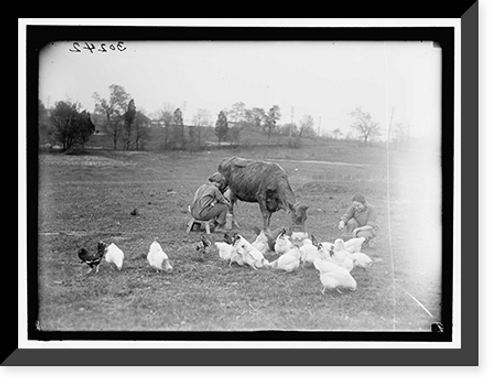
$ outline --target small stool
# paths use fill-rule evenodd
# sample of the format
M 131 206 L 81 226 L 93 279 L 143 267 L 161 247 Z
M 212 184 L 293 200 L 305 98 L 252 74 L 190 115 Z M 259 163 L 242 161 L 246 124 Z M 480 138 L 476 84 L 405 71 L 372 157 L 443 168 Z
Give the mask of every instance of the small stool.
M 200 225 L 200 228 L 205 227 L 205 230 L 207 234 L 210 234 L 210 221 L 203 221 L 192 218 L 189 222 L 188 225 L 186 232 L 187 233 L 191 232 L 192 229 L 195 224 Z

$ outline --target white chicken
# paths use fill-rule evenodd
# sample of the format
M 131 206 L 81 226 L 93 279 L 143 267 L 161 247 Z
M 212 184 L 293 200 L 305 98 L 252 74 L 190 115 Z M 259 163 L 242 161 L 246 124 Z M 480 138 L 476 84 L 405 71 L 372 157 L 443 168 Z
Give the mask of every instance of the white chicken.
M 233 249 L 230 256 L 229 262 L 229 266 L 231 266 L 233 262 L 236 262 L 238 265 L 243 266 L 245 265 L 244 255 L 246 255 L 245 251 L 240 247 L 233 247 Z
M 290 240 L 289 236 L 286 235 L 284 230 L 277 237 L 274 249 L 277 254 L 282 255 L 288 252 L 292 247 L 292 243 Z
M 238 234 L 235 237 L 234 248 L 237 252 L 238 255 L 240 255 L 243 262 L 248 265 L 255 269 L 262 268 L 265 264 L 265 259 L 262 253 L 258 249 L 248 242 L 245 238 Z
M 150 265 L 155 268 L 158 273 L 161 270 L 167 272 L 173 269 L 170 264 L 169 259 L 166 253 L 162 249 L 159 243 L 155 240 L 150 246 L 149 253 L 148 251 L 147 259 Z
M 112 243 L 106 248 L 105 259 L 106 263 L 111 263 L 115 264 L 118 270 L 121 270 L 123 265 L 124 256 L 124 252 L 113 243 Z
M 322 294 L 324 294 L 327 288 L 330 289 L 336 289 L 340 294 L 342 289 L 348 289 L 354 291 L 356 290 L 357 286 L 355 279 L 351 275 L 348 270 L 331 262 L 321 259 L 319 256 L 315 259 L 314 264 L 315 268 L 320 272 L 320 280 L 323 286 Z
M 304 245 L 311 244 L 312 244 L 312 240 L 309 237 L 308 233 L 304 232 L 293 232 L 291 236 L 290 237 L 290 241 L 295 244 L 299 246 L 299 248 Z
M 365 254 L 360 252 L 358 252 L 351 254 L 352 259 L 353 257 L 354 266 L 359 267 L 366 269 L 371 267 L 373 263 L 373 261 L 369 256 Z
M 219 256 L 223 261 L 229 261 L 233 252 L 234 248 L 233 245 L 229 244 L 225 242 L 214 242 L 214 245 L 217 247 Z
M 268 253 L 269 252 L 269 248 L 268 239 L 264 231 L 260 231 L 253 243 L 251 245 L 255 247 L 258 251 L 264 255 Z
M 344 245 L 344 240 L 340 239 L 336 239 L 330 252 L 331 252 L 332 261 L 342 267 L 346 269 L 350 272 L 354 267 L 354 261 L 352 257 L 352 254 L 345 250 Z
M 255 269 L 261 268 L 268 264 L 267 260 L 264 257 L 257 249 L 251 249 L 251 246 L 242 244 L 240 248 L 244 253 L 242 254 L 244 263 Z
M 348 251 L 349 253 L 353 253 L 360 252 L 362 246 L 366 239 L 365 237 L 355 237 L 355 238 L 348 239 L 350 240 L 344 242 L 344 249 Z
M 274 261 L 269 264 L 269 267 L 283 270 L 287 272 L 291 272 L 300 267 L 300 261 L 301 253 L 299 247 L 293 245 L 290 250 L 283 254 Z
M 313 264 L 315 259 L 318 254 L 318 247 L 314 245 L 310 244 L 307 244 L 303 245 L 299 248 L 300 252 L 300 259 L 303 264 Z

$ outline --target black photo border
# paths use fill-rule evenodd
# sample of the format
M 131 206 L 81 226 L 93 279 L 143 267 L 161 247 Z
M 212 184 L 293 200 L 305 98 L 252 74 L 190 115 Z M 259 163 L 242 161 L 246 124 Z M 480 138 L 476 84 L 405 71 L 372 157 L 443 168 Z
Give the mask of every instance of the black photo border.
M 27 135 L 28 199 L 28 339 L 45 341 L 58 340 L 157 340 L 180 341 L 327 341 L 429 341 L 446 342 L 450 340 L 453 324 L 451 320 L 453 236 L 453 220 L 454 80 L 454 27 L 393 27 L 293 28 L 184 27 L 118 27 L 28 26 L 27 37 L 27 127 L 35 125 L 36 119 L 29 108 L 38 97 L 37 83 L 38 71 L 38 50 L 50 41 L 59 40 L 93 40 L 93 34 L 101 40 L 103 33 L 106 39 L 132 40 L 137 39 L 182 40 L 228 40 L 228 36 L 235 40 L 432 40 L 439 43 L 443 49 L 443 201 L 444 229 L 448 230 L 443 235 L 443 326 L 449 329 L 442 333 L 393 333 L 267 332 L 203 333 L 179 332 L 132 333 L 112 332 L 98 333 L 76 332 L 66 333 L 37 331 L 35 325 L 37 310 L 37 271 L 36 267 L 37 247 L 37 192 L 31 188 L 37 184 L 37 140 Z M 155 365 L 155 360 L 162 359 L 162 365 L 231 365 L 244 363 L 253 364 L 256 360 L 265 365 L 273 365 L 278 360 L 285 365 L 295 365 L 298 359 L 302 363 L 314 365 L 331 364 L 398 364 L 409 361 L 409 357 L 386 357 L 390 354 L 411 352 L 418 358 L 426 352 L 454 351 L 451 349 L 363 349 L 363 358 L 359 359 L 359 349 L 341 349 L 342 359 L 330 355 L 340 349 L 195 349 L 170 349 L 171 356 L 165 356 L 163 352 L 170 353 L 168 349 L 118 349 L 17 349 L 4 365 L 23 365 L 23 358 L 26 363 L 75 363 L 79 360 L 89 360 L 98 365 L 114 358 L 109 356 L 110 352 L 118 355 L 124 365 L 136 362 L 142 365 Z M 476 3 L 463 16 L 461 22 L 461 70 L 469 69 L 467 80 L 461 79 L 461 103 L 477 109 L 461 119 L 462 128 L 473 128 L 467 131 L 467 145 L 478 145 L 478 116 L 478 69 L 477 64 L 479 7 Z M 478 155 L 472 155 L 477 147 L 471 147 L 466 155 L 469 177 L 475 182 L 478 176 L 475 166 Z M 465 293 L 476 305 L 475 292 L 461 292 L 463 310 Z M 30 350 L 35 356 L 27 359 L 17 353 Z M 467 185 L 474 193 L 461 194 L 475 198 L 477 185 Z M 309 354 L 330 354 L 327 358 L 303 356 Z M 60 353 L 76 352 L 76 357 L 61 357 Z M 478 213 L 472 213 L 473 219 L 465 221 L 469 225 L 474 222 Z M 435 362 L 450 362 L 448 358 L 438 357 Z M 466 33 L 466 21 L 472 26 L 470 33 Z M 461 318 L 462 333 L 465 326 L 464 313 Z M 299 350 L 303 355 L 295 358 L 291 355 Z M 432 358 L 423 357 L 419 360 L 428 363 Z M 246 354 L 242 357 L 230 356 L 235 353 Z M 95 351 L 99 354 L 97 358 L 88 354 Z M 50 357 L 39 357 L 43 353 L 51 353 Z M 477 266 L 477 261 L 471 260 L 468 264 Z M 383 357 L 373 356 L 379 352 L 385 353 Z M 275 356 L 279 353 L 286 354 L 285 358 Z M 476 257 L 477 253 L 473 251 L 468 257 Z M 474 268 L 466 273 L 479 273 Z M 468 326 L 477 328 L 475 321 Z M 218 357 L 208 356 L 216 351 Z M 478 356 L 478 351 L 468 353 Z M 465 342 L 461 335 L 462 349 Z M 156 357 L 160 351 L 162 358 Z

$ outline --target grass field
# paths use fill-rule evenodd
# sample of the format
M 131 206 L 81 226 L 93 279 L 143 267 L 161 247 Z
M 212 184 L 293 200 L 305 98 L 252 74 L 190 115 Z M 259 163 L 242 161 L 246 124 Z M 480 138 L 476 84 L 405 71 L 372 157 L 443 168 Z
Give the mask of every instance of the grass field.
M 178 152 L 128 152 L 89 148 L 84 155 L 39 154 L 39 246 L 38 250 L 39 302 L 39 326 L 42 331 L 128 331 L 172 331 L 307 330 L 338 331 L 430 331 L 430 322 L 440 321 L 441 303 L 440 188 L 437 174 L 429 174 L 439 162 L 432 153 L 390 152 L 389 184 L 386 149 L 333 142 L 326 145 L 315 143 L 294 150 L 284 147 L 262 147 L 205 151 L 193 154 Z M 333 241 L 338 235 L 337 224 L 355 192 L 363 192 L 379 211 L 379 233 L 374 246 L 364 250 L 367 254 L 380 260 L 368 271 L 356 268 L 352 272 L 359 286 L 355 292 L 328 291 L 323 295 L 318 273 L 313 267 L 300 269 L 290 274 L 270 269 L 259 270 L 222 263 L 214 251 L 202 260 L 195 248 L 201 233 L 184 233 L 189 217 L 187 208 L 195 191 L 217 167 L 220 160 L 229 155 L 277 161 L 287 172 L 292 186 L 301 202 L 309 205 L 307 229 L 321 241 Z M 126 253 L 123 271 L 103 262 L 98 274 L 84 275 L 88 268 L 79 262 L 77 252 L 81 246 L 93 250 L 99 240 L 116 244 Z M 253 227 L 262 225 L 257 204 L 238 203 L 235 211 L 243 236 L 253 241 Z M 174 271 L 159 274 L 149 266 L 145 257 L 151 243 L 156 237 L 169 257 Z M 288 216 L 281 210 L 271 218 L 271 228 L 289 224 Z M 434 317 L 424 311 L 409 295 L 421 302 Z M 211 234 L 212 241 L 222 241 L 222 234 Z M 139 215 L 129 214 L 135 208 Z

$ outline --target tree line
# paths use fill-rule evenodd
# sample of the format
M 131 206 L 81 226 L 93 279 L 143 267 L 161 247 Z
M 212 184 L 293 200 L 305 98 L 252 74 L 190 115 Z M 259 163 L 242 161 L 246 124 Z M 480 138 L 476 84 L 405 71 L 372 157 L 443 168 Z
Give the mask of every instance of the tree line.
M 132 96 L 121 85 L 109 85 L 109 97 L 105 98 L 94 92 L 95 108 L 93 113 L 82 110 L 80 104 L 67 101 L 58 101 L 53 108 L 47 109 L 39 100 L 39 129 L 40 143 L 59 144 L 64 151 L 75 147 L 84 148 L 86 143 L 98 128 L 111 139 L 115 150 L 143 150 L 150 137 L 152 128 L 157 127 L 163 134 L 161 148 L 168 150 L 196 150 L 202 148 L 205 142 L 213 135 L 220 146 L 223 141 L 233 145 L 239 144 L 242 131 L 258 132 L 266 135 L 269 143 L 273 136 L 287 136 L 289 147 L 299 147 L 301 139 L 305 137 L 310 138 L 318 136 L 314 128 L 314 121 L 311 115 L 304 115 L 298 124 L 292 123 L 278 124 L 282 116 L 279 105 L 274 105 L 267 110 L 259 107 L 247 108 L 244 102 L 235 103 L 230 109 L 224 109 L 219 112 L 214 124 L 210 112 L 200 108 L 193 117 L 189 126 L 185 126 L 182 111 L 179 107 L 175 108 L 171 105 L 166 105 L 149 118 L 142 109 L 138 109 Z M 352 127 L 358 134 L 360 139 L 366 144 L 380 136 L 380 128 L 369 113 L 358 106 L 350 114 L 353 120 Z M 395 133 L 403 133 L 407 128 L 401 124 L 397 124 Z M 342 134 L 339 128 L 333 131 L 335 139 Z

